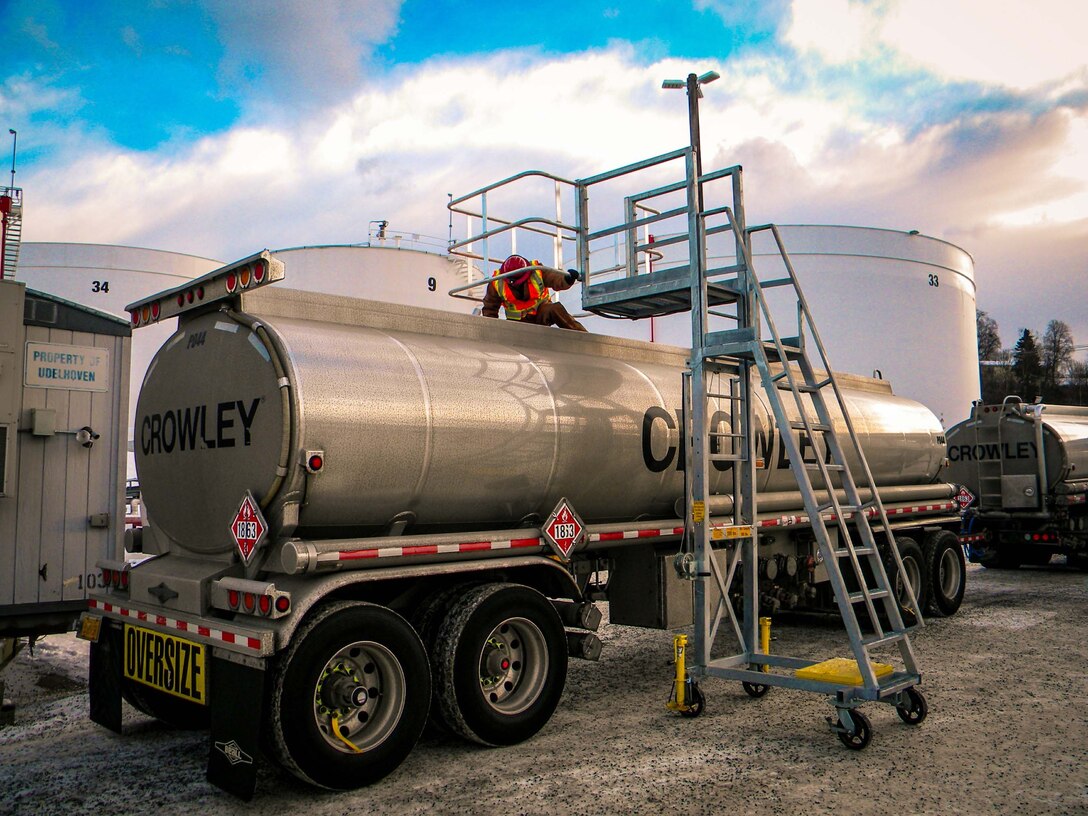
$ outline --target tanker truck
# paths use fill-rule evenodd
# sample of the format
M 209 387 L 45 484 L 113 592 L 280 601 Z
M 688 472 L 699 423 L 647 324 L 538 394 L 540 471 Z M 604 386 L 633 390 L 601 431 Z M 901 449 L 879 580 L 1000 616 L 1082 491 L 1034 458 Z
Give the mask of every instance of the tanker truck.
M 91 643 L 90 706 L 93 721 L 120 732 L 123 700 L 162 721 L 209 726 L 208 779 L 238 796 L 252 796 L 259 751 L 308 783 L 332 789 L 354 788 L 384 778 L 410 753 L 428 719 L 470 741 L 495 747 L 527 740 L 548 722 L 563 691 L 569 656 L 594 659 L 600 654 L 598 602 L 607 601 L 611 623 L 672 630 L 692 623 L 692 586 L 672 565 L 688 534 L 682 509 L 685 459 L 682 382 L 689 351 L 681 348 L 269 286 L 286 274 L 281 260 L 264 252 L 130 306 L 133 328 L 177 318 L 177 329 L 151 362 L 139 395 L 134 438 L 146 523 L 128 539 L 129 556 L 101 563 L 104 588 L 92 597 L 80 631 Z M 965 574 L 952 486 L 941 479 L 946 447 L 940 422 L 921 404 L 895 396 L 886 382 L 844 375 L 840 380 L 899 544 L 904 572 L 920 603 L 951 615 L 962 600 Z M 794 428 L 775 429 L 769 407 L 759 402 L 753 421 L 762 513 L 757 517 L 760 589 L 764 602 L 779 609 L 834 609 L 835 601 L 781 441 Z M 712 513 L 731 502 L 732 462 L 714 462 Z M 802 440 L 803 459 L 823 455 L 820 441 Z M 730 415 L 719 411 L 709 419 L 724 436 Z M 723 556 L 736 542 L 714 536 Z
M 1064 554 L 1071 565 L 1088 568 L 1088 407 L 1024 403 L 1020 398 L 1012 395 L 999 404 L 974 403 L 970 417 L 947 431 L 951 478 L 970 492 L 973 503 L 964 513 L 964 538 L 969 544 L 970 559 L 992 569 L 1047 564 L 1055 554 Z

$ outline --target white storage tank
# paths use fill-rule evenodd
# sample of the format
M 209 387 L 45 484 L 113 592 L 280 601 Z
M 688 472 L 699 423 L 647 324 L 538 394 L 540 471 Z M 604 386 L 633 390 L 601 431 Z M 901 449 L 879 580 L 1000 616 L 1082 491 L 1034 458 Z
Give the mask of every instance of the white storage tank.
M 779 225 L 779 230 L 835 370 L 870 376 L 875 372 L 892 383 L 895 393 L 924 403 L 949 427 L 965 417 L 980 394 L 975 320 L 976 294 L 973 258 L 964 250 L 945 241 L 911 232 L 853 226 Z M 578 318 L 592 331 L 686 346 L 691 346 L 690 313 L 634 322 L 589 316 Z M 769 232 L 755 235 L 754 262 L 762 280 L 781 276 L 785 271 Z M 796 320 L 780 310 L 776 317 L 782 335 L 796 335 Z M 560 298 L 573 313 L 580 312 L 580 291 L 574 288 Z M 732 322 L 711 318 L 715 329 L 733 328 Z M 610 255 L 593 266 L 610 266 L 615 262 Z M 725 265 L 728 260 L 710 259 L 710 266 Z M 657 261 L 659 268 L 669 266 L 668 256 Z M 772 298 L 787 290 L 771 290 Z

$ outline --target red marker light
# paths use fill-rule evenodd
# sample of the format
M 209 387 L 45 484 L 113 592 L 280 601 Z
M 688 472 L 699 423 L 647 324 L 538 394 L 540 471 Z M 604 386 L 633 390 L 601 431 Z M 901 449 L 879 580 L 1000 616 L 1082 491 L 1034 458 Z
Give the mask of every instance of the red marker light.
M 233 589 L 228 591 L 228 604 L 232 609 L 236 609 L 239 605 L 240 595 L 238 591 Z
M 121 588 L 123 589 L 127 589 L 129 585 L 129 574 L 127 570 L 121 572 L 120 576 Z
M 101 576 L 101 582 L 105 588 L 110 586 L 111 572 L 109 569 L 103 569 Z
M 261 595 L 259 598 L 259 610 L 262 615 L 266 615 L 270 614 L 272 606 L 272 600 L 270 596 L 266 595 Z
M 204 297 L 205 291 L 204 293 L 204 288 L 201 284 L 196 291 L 196 295 L 198 300 L 202 300 Z
M 253 275 L 255 282 L 260 282 L 264 279 L 265 273 L 265 265 L 260 261 L 254 262 Z
M 290 609 L 290 599 L 286 596 L 278 596 L 275 601 L 275 607 L 278 612 L 285 613 Z
M 140 322 L 140 315 L 138 309 L 130 313 L 131 322 L 134 327 L 139 326 Z
M 227 273 L 226 280 L 226 286 L 228 293 L 233 293 L 237 286 L 237 275 L 232 271 Z
M 183 294 L 179 294 L 177 298 L 177 303 L 178 307 L 183 307 L 184 305 L 184 296 Z
M 308 467 L 310 471 L 315 472 L 319 471 L 323 466 L 323 459 L 320 455 L 314 454 L 309 457 L 308 462 Z
M 194 298 L 194 294 L 192 290 L 189 290 L 186 294 L 186 299 L 189 304 L 193 303 Z
M 158 320 L 160 313 L 160 305 L 158 301 L 152 303 L 150 307 L 152 319 L 154 320 Z
M 255 595 L 251 593 L 243 593 L 243 604 L 246 610 L 250 612 L 254 611 L 255 605 Z

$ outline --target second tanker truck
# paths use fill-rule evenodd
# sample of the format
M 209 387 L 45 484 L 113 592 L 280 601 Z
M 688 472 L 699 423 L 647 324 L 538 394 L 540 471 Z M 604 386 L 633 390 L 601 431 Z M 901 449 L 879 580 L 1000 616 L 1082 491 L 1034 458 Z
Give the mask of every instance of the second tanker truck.
M 1012 395 L 999 404 L 975 403 L 969 417 L 948 431 L 950 470 L 953 479 L 969 491 L 974 502 L 965 512 L 965 537 L 970 545 L 971 560 L 991 568 L 1016 568 L 1022 565 L 1045 565 L 1056 555 L 1064 555 L 1070 565 L 1088 568 L 1088 407 L 1026 403 Z
M 608 601 L 611 623 L 673 629 L 692 622 L 692 586 L 672 569 L 687 526 L 675 507 L 684 490 L 683 349 L 267 286 L 284 276 L 283 263 L 266 251 L 133 306 L 134 327 L 177 318 L 177 329 L 152 362 L 140 392 L 134 438 L 147 522 L 133 546 L 143 557 L 101 564 L 106 589 L 94 596 L 83 629 L 91 645 L 91 719 L 120 731 L 122 698 L 162 720 L 210 723 L 209 779 L 234 794 L 251 795 L 260 751 L 305 781 L 346 790 L 381 779 L 409 755 L 429 716 L 469 741 L 502 746 L 530 738 L 549 721 L 564 687 L 568 656 L 593 658 L 599 653 L 597 601 Z M 946 451 L 942 428 L 933 413 L 874 379 L 842 377 L 848 404 L 896 535 L 906 574 L 920 603 L 942 614 L 954 614 L 963 596 L 965 572 L 953 486 L 941 480 Z M 765 404 L 754 410 L 761 513 L 755 520 L 763 605 L 794 609 L 833 609 L 834 601 L 779 435 Z M 717 462 L 712 476 L 719 502 L 730 502 L 731 462 Z M 824 455 L 812 440 L 800 440 L 806 457 Z M 710 419 L 720 430 L 728 425 L 724 412 Z

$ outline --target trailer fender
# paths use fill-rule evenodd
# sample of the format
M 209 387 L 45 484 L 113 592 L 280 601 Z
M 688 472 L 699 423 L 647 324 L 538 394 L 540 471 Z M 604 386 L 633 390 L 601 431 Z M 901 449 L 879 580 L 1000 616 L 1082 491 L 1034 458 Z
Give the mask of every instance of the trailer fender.
M 277 651 L 286 647 L 301 624 L 328 599 L 369 598 L 382 594 L 380 584 L 388 586 L 398 582 L 407 586 L 418 581 L 451 582 L 496 580 L 491 576 L 504 575 L 507 581 L 516 581 L 537 590 L 547 597 L 576 601 L 581 599 L 581 593 L 574 578 L 565 566 L 552 558 L 541 556 L 520 556 L 520 557 L 409 566 L 369 570 L 355 570 L 318 577 L 314 575 L 275 577 L 277 588 L 291 593 L 292 613 L 287 617 L 268 622 L 275 633 Z

